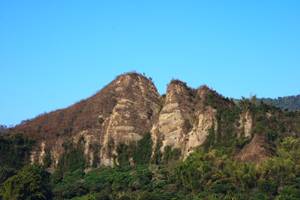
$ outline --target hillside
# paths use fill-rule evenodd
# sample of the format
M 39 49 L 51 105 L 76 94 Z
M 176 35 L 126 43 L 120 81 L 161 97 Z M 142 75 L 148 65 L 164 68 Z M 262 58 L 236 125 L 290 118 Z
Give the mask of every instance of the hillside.
M 295 95 L 297 96 L 292 96 L 280 97 L 275 99 L 267 98 L 262 98 L 261 100 L 270 105 L 272 105 L 278 107 L 282 109 L 286 109 L 291 111 L 295 111 L 300 110 L 300 95 Z
M 1 171 L 0 193 L 4 199 L 13 198 L 12 194 L 24 195 L 24 189 L 29 194 L 36 194 L 26 186 L 28 178 L 35 174 L 37 179 L 28 179 L 34 183 L 43 182 L 36 191 L 42 191 L 43 199 L 150 199 L 194 199 L 284 199 L 288 196 L 299 198 L 300 162 L 300 113 L 282 110 L 266 103 L 254 100 L 244 99 L 237 102 L 224 97 L 207 86 L 192 88 L 180 80 L 173 80 L 168 84 L 166 95 L 160 96 L 153 82 L 149 78 L 137 73 L 126 73 L 118 77 L 93 96 L 71 106 L 39 116 L 9 129 L 9 135 L 0 137 Z M 24 199 L 22 196 L 14 199 Z
M 7 131 L 7 127 L 3 125 L 0 125 L 0 134 L 8 132 Z

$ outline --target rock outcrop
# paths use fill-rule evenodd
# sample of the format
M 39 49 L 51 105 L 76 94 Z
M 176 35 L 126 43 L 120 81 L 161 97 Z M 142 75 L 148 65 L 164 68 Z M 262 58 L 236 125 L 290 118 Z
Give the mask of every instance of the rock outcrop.
M 105 165 L 113 165 L 114 160 L 112 159 L 117 155 L 116 148 L 120 143 L 128 144 L 140 140 L 144 134 L 150 132 L 154 120 L 157 116 L 160 109 L 160 98 L 158 93 L 151 81 L 141 76 L 136 76 L 133 78 L 129 75 L 120 77 L 115 83 L 116 85 L 114 92 L 117 94 L 116 103 L 109 117 L 104 120 L 103 127 L 103 141 L 101 144 L 101 162 Z
M 240 114 L 239 127 L 240 130 L 239 135 L 241 137 L 246 137 L 250 138 L 252 135 L 251 130 L 252 132 L 253 121 L 252 116 L 249 110 Z
M 189 88 L 185 83 L 174 79 L 168 86 L 166 96 L 160 96 L 152 81 L 144 76 L 136 73 L 130 73 L 121 75 L 93 96 L 69 107 L 46 114 L 25 122 L 13 128 L 11 132 L 24 134 L 35 140 L 36 144 L 32 150 L 31 161 L 42 164 L 47 156 L 51 158 L 51 166 L 55 168 L 66 149 L 65 143 L 69 142 L 82 145 L 83 151 L 88 167 L 96 167 L 102 165 L 110 166 L 118 164 L 118 153 L 117 149 L 119 145 L 130 145 L 135 144 L 150 132 L 153 146 L 152 157 L 158 151 L 162 154 L 168 149 L 178 150 L 182 159 L 186 158 L 196 148 L 204 144 L 210 134 L 214 132 L 216 138 L 220 140 L 223 134 L 222 130 L 226 124 L 226 119 L 232 120 L 232 113 L 224 113 L 236 106 L 234 102 L 221 96 L 206 86 L 195 89 Z M 252 138 L 252 131 L 253 121 L 251 113 L 247 111 L 238 113 L 239 119 L 230 122 L 235 125 L 230 126 L 227 132 L 234 132 L 233 136 Z M 256 155 L 256 147 L 264 153 L 262 145 L 264 141 L 258 136 L 254 136 L 251 143 L 236 157 L 240 160 L 264 159 Z M 129 159 L 132 164 L 132 158 Z
M 208 87 L 202 87 L 197 90 L 194 90 L 190 88 L 183 82 L 176 80 L 171 82 L 168 86 L 167 92 L 164 103 L 157 122 L 154 125 L 152 131 L 153 141 L 156 143 L 161 141 L 160 151 L 163 153 L 166 147 L 170 147 L 174 149 L 180 149 L 183 158 L 193 151 L 193 149 L 203 144 L 211 129 L 217 130 L 216 110 L 211 107 L 212 106 L 205 105 L 205 101 L 206 95 L 210 92 Z
M 193 110 L 194 106 L 193 91 L 187 87 L 185 83 L 178 81 L 172 81 L 168 86 L 167 92 L 163 106 L 157 121 L 154 125 L 152 130 L 153 136 L 153 141 L 161 140 L 162 143 L 161 148 L 162 153 L 165 147 L 169 146 L 173 148 L 183 149 L 185 145 L 186 141 L 185 142 L 187 133 L 191 130 L 193 122 L 194 116 Z
M 23 133 L 37 141 L 37 144 L 32 152 L 31 158 L 32 162 L 38 162 L 42 164 L 45 150 L 50 151 L 54 167 L 58 164 L 59 158 L 64 152 L 63 143 L 66 141 L 78 142 L 80 137 L 84 142 L 84 152 L 88 162 L 91 166 L 95 160 L 99 160 L 98 165 L 113 165 L 113 159 L 116 154 L 116 146 L 121 143 L 129 143 L 139 140 L 145 134 L 151 130 L 154 121 L 158 115 L 161 106 L 160 97 L 152 81 L 141 75 L 136 73 L 129 73 L 120 76 L 92 97 L 82 101 L 68 108 L 55 111 L 25 122 L 15 127 L 12 132 Z

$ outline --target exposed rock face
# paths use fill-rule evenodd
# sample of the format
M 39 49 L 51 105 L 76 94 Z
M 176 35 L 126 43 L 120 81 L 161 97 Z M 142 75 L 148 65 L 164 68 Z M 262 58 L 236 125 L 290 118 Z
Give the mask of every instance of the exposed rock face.
M 212 129 L 216 132 L 217 132 L 218 126 L 216 118 L 216 110 L 210 107 L 208 107 L 201 111 L 198 111 L 198 119 L 194 125 L 193 128 L 188 134 L 186 138 L 186 142 L 183 154 L 184 158 L 185 157 L 191 153 L 194 149 L 195 148 L 203 144 L 209 134 L 210 129 Z
M 201 88 L 198 90 L 193 90 L 184 83 L 176 80 L 171 82 L 168 87 L 164 104 L 159 116 L 158 120 L 154 125 L 152 131 L 153 140 L 156 144 L 160 139 L 162 144 L 160 148 L 162 153 L 168 145 L 173 148 L 181 149 L 182 157 L 185 157 L 196 147 L 200 146 L 205 140 L 211 128 L 217 129 L 216 112 L 212 107 L 204 105 L 203 101 L 206 95 L 207 88 Z
M 150 131 L 154 120 L 158 115 L 160 108 L 159 94 L 153 84 L 148 80 L 138 75 L 135 80 L 128 76 L 124 76 L 117 79 L 115 91 L 118 95 L 116 104 L 112 111 L 111 115 L 104 120 L 104 129 L 103 140 L 101 152 L 101 162 L 105 165 L 113 165 L 113 157 L 116 156 L 116 148 L 118 144 L 123 143 L 128 144 L 131 142 L 137 141 L 141 139 L 143 135 Z
M 45 149 L 49 149 L 53 162 L 53 166 L 57 165 L 60 155 L 64 152 L 63 143 L 68 140 L 78 142 L 81 137 L 84 142 L 84 152 L 90 165 L 96 160 L 100 161 L 96 164 L 113 165 L 113 158 L 116 153 L 116 146 L 120 143 L 128 143 L 139 140 L 145 134 L 151 130 L 154 119 L 157 117 L 160 109 L 160 97 L 152 81 L 139 74 L 131 73 L 119 76 L 119 77 L 95 95 L 70 107 L 37 117 L 18 126 L 13 130 L 14 132 L 23 133 L 38 141 L 39 145 L 32 151 L 31 160 L 34 162 L 43 162 L 41 157 L 44 156 Z M 97 160 L 95 156 L 100 158 Z
M 251 133 L 253 124 L 252 116 L 250 112 L 251 111 L 246 111 L 248 112 L 245 112 L 240 115 L 240 119 L 239 123 L 240 125 L 239 130 L 240 128 L 240 134 L 239 136 L 247 137 L 251 137 Z
M 135 143 L 148 133 L 151 133 L 153 148 L 152 156 L 156 151 L 156 147 L 160 144 L 158 150 L 163 153 L 167 147 L 181 151 L 181 158 L 184 158 L 205 142 L 211 132 L 216 133 L 216 137 L 222 137 L 222 127 L 224 123 L 220 117 L 217 105 L 222 105 L 222 113 L 236 105 L 231 101 L 224 98 L 205 86 L 195 89 L 191 89 L 183 82 L 174 79 L 168 86 L 166 96 L 160 96 L 151 80 L 137 73 L 129 73 L 120 76 L 93 96 L 69 107 L 46 114 L 25 122 L 16 127 L 11 131 L 25 134 L 37 141 L 31 155 L 31 161 L 43 164 L 46 155 L 50 154 L 52 167 L 56 167 L 66 147 L 63 143 L 70 142 L 81 145 L 89 168 L 101 165 L 111 166 L 119 162 L 115 159 L 118 155 L 118 146 L 122 144 L 130 145 Z M 239 160 L 247 160 L 264 159 L 256 156 L 255 147 L 264 154 L 263 141 L 260 137 L 255 136 L 250 144 L 237 156 Z M 240 133 L 239 136 L 252 137 L 252 128 L 253 124 L 251 112 L 239 113 L 240 115 L 239 125 L 233 125 L 234 129 L 229 131 Z M 128 160 L 133 163 L 132 157 Z
M 185 139 L 186 135 L 190 130 L 192 126 L 193 114 L 193 107 L 194 103 L 192 97 L 192 91 L 183 83 L 178 81 L 174 81 L 169 84 L 167 91 L 165 102 L 161 111 L 157 122 L 154 126 L 152 130 L 154 141 L 156 141 L 158 137 L 162 138 L 162 142 L 161 151 L 163 151 L 166 146 L 170 146 L 176 148 L 183 149 L 185 144 Z
M 245 161 L 250 162 L 256 163 L 258 164 L 265 160 L 266 158 L 270 157 L 272 153 L 271 152 L 269 148 L 268 150 L 268 143 L 266 138 L 265 137 L 265 136 L 259 134 L 255 134 L 250 143 L 245 146 L 237 155 L 236 158 L 237 160 L 245 162 Z
M 98 154 L 100 149 L 98 134 L 100 131 L 100 129 L 95 129 L 93 130 L 83 130 L 73 137 L 73 142 L 76 144 L 83 143 L 83 150 L 85 157 L 87 161 L 88 166 L 96 166 L 98 165 L 97 161 L 99 156 Z
M 46 154 L 45 149 L 45 142 L 43 142 L 45 141 L 41 142 L 37 149 L 33 150 L 31 154 L 30 159 L 31 163 L 36 163 L 43 164 L 44 159 Z

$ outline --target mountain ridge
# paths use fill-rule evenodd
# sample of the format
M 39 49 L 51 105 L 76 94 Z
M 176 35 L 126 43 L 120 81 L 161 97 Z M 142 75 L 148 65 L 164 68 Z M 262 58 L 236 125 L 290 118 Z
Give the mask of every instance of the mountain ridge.
M 263 104 L 262 106 L 265 110 L 261 113 L 257 112 L 254 103 L 248 100 L 243 100 L 237 104 L 231 99 L 224 97 L 205 85 L 195 89 L 189 87 L 185 82 L 178 80 L 172 80 L 168 85 L 166 95 L 160 95 L 151 79 L 135 72 L 122 74 L 94 95 L 69 107 L 51 112 L 20 124 L 10 130 L 11 133 L 21 133 L 37 141 L 30 157 L 32 163 L 44 164 L 46 157 L 51 159 L 51 167 L 56 169 L 63 154 L 67 151 L 64 144 L 69 142 L 78 144 L 83 140 L 83 150 L 88 164 L 87 168 L 104 165 L 108 166 L 121 165 L 120 153 L 123 148 L 131 149 L 149 133 L 152 141 L 151 160 L 155 159 L 162 160 L 166 159 L 166 154 L 177 152 L 176 159 L 183 159 L 200 146 L 205 146 L 209 148 L 213 146 L 228 146 L 243 138 L 249 142 L 245 149 L 235 152 L 237 158 L 244 161 L 260 162 L 262 159 L 248 159 L 240 154 L 249 154 L 248 157 L 255 158 L 259 152 L 252 151 L 251 145 L 257 145 L 256 140 L 251 143 L 253 137 L 266 130 L 256 130 L 257 116 L 269 122 L 274 115 L 276 119 L 283 115 L 281 111 Z M 281 134 L 299 133 L 295 125 L 288 124 L 290 130 L 285 131 Z M 268 148 L 264 149 L 264 145 L 260 145 L 264 154 L 263 158 L 271 156 Z M 133 166 L 135 162 L 133 152 L 126 155 Z M 268 123 L 263 126 L 276 123 Z
M 287 96 L 275 98 L 263 98 L 259 99 L 261 100 L 268 104 L 278 107 L 282 109 L 286 109 L 291 111 L 295 111 L 300 110 L 300 95 L 290 95 L 292 96 Z

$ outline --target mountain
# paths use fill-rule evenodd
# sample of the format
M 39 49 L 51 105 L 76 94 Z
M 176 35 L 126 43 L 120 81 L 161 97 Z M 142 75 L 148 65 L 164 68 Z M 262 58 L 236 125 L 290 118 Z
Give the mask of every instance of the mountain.
M 75 200 L 96 199 L 122 200 L 126 199 L 141 200 L 175 200 L 224 199 L 300 199 L 300 181 L 300 112 L 283 110 L 258 99 L 243 99 L 238 101 L 224 97 L 205 85 L 198 88 L 192 88 L 180 80 L 173 80 L 168 84 L 166 94 L 160 95 L 151 79 L 137 73 L 127 73 L 119 76 L 96 94 L 69 107 L 38 116 L 7 130 L 8 134 L 0 135 L 0 199 L 71 199 Z
M 84 151 L 90 165 L 98 165 L 97 160 L 101 160 L 101 164 L 106 165 L 113 165 L 113 159 L 112 154 L 115 154 L 116 146 L 122 143 L 127 143 L 139 140 L 145 134 L 150 131 L 152 124 L 160 109 L 160 97 L 155 87 L 151 81 L 141 75 L 135 74 L 127 74 L 118 77 L 94 96 L 82 101 L 67 108 L 49 113 L 38 117 L 15 127 L 14 131 L 28 136 L 35 139 L 38 143 L 32 154 L 31 160 L 41 163 L 46 152 L 50 152 L 54 165 L 58 164 L 59 158 L 63 151 L 63 144 L 67 142 L 77 142 L 84 139 L 85 144 Z
M 282 109 L 286 109 L 291 111 L 295 111 L 300 110 L 300 95 L 295 95 L 297 96 L 292 96 L 280 97 L 275 99 L 269 98 L 262 98 L 261 100 L 266 103 L 270 105 L 272 105 L 278 107 Z
M 120 165 L 119 153 L 124 153 L 124 148 L 132 149 L 138 141 L 150 134 L 151 138 L 151 158 L 158 162 L 166 157 L 164 153 L 174 154 L 179 158 L 183 159 L 200 146 L 227 146 L 241 138 L 251 139 L 256 134 L 264 134 L 265 129 L 272 130 L 285 126 L 285 130 L 282 130 L 281 134 L 295 134 L 300 132 L 291 121 L 286 115 L 276 108 L 265 105 L 260 106 L 262 110 L 258 110 L 250 101 L 242 101 L 237 105 L 233 100 L 225 98 L 207 86 L 203 86 L 196 89 L 190 88 L 183 81 L 173 80 L 168 84 L 166 95 L 160 96 L 153 82 L 143 75 L 136 73 L 128 73 L 119 76 L 100 91 L 91 97 L 64 109 L 58 110 L 27 121 L 13 128 L 11 132 L 24 134 L 37 142 L 31 153 L 31 162 L 43 164 L 46 157 L 51 159 L 52 167 L 57 167 L 62 156 L 66 149 L 66 143 L 77 144 L 82 143 L 85 156 L 89 167 L 103 165 L 107 166 Z M 243 160 L 251 160 L 258 163 L 261 157 L 267 157 L 272 154 L 267 149 L 259 152 L 251 151 L 250 159 L 246 159 L 250 156 L 238 156 Z M 136 162 L 132 154 L 127 156 L 132 165 Z M 248 154 L 246 147 L 238 153 Z M 262 117 L 265 124 L 258 129 Z M 257 158 L 256 154 L 263 154 Z

